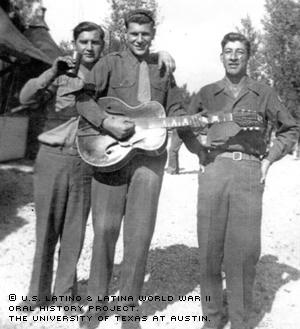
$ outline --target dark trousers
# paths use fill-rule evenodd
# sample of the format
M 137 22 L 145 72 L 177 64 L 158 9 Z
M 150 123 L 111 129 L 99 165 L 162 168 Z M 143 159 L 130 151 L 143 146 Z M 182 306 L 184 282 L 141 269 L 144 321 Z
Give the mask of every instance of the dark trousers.
M 170 146 L 168 152 L 168 170 L 174 172 L 178 172 L 179 170 L 179 158 L 178 154 L 181 146 L 183 142 L 181 138 L 179 137 L 176 129 L 175 128 L 172 132 L 171 137 L 171 141 Z
M 71 151 L 53 147 L 41 146 L 36 161 L 34 179 L 34 194 L 36 214 L 36 244 L 31 281 L 29 291 L 29 295 L 37 296 L 42 300 L 47 296 L 51 296 L 51 291 L 54 253 L 58 240 L 60 240 L 60 246 L 58 263 L 54 288 L 54 295 L 72 295 L 77 293 L 77 285 L 76 268 L 82 247 L 84 239 L 86 224 L 90 208 L 90 200 L 92 169 L 80 159 L 75 150 Z
M 259 181 L 261 174 L 259 161 L 235 161 L 231 159 L 217 157 L 213 162 L 207 165 L 205 172 L 199 174 L 198 211 L 198 240 L 199 244 L 201 273 L 200 278 L 201 295 L 203 312 L 210 320 L 210 325 L 217 327 L 220 323 L 222 315 L 223 300 L 221 270 L 222 263 L 224 264 L 228 302 L 229 317 L 232 329 L 242 329 L 247 328 L 245 324 L 252 304 L 252 290 L 255 277 L 255 267 L 260 255 L 260 240 L 263 186 Z M 205 302 L 205 296 L 210 296 L 210 302 Z
M 92 184 L 92 210 L 94 233 L 94 239 L 90 275 L 88 286 L 88 294 L 95 301 L 98 297 L 102 298 L 108 295 L 108 288 L 112 273 L 114 261 L 115 247 L 119 235 L 121 223 L 123 218 L 123 238 L 124 248 L 122 268 L 120 280 L 120 296 L 132 296 L 135 304 L 143 286 L 147 257 L 155 225 L 158 203 L 162 182 L 164 167 L 166 160 L 166 152 L 161 156 L 157 157 L 137 156 L 121 170 L 103 174 L 95 172 Z

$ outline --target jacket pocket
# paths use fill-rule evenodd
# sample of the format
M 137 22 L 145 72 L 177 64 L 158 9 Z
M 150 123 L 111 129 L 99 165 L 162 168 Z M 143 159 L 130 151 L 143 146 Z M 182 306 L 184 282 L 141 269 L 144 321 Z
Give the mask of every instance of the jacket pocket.
M 134 99 L 134 95 L 136 94 L 136 81 L 130 79 L 126 79 L 122 80 L 122 79 L 119 81 L 111 81 L 110 87 L 111 91 L 110 97 L 111 96 L 113 96 L 121 99 L 127 103 L 129 104 L 132 103 L 132 99 Z
M 119 81 L 115 80 L 112 80 L 110 84 L 111 88 L 116 89 L 132 88 L 136 82 L 135 80 L 131 79 L 124 79 Z

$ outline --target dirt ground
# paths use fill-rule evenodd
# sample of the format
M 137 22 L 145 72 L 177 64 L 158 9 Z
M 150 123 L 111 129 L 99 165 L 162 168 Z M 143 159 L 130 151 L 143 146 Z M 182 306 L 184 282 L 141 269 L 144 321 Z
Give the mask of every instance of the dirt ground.
M 198 256 L 196 233 L 197 163 L 197 159 L 183 148 L 180 152 L 181 175 L 165 175 L 160 201 L 155 233 L 152 241 L 143 293 L 150 299 L 142 304 L 143 313 L 148 316 L 147 321 L 141 322 L 141 328 L 200 329 L 203 323 L 198 317 L 202 314 L 200 302 L 196 299 L 200 292 L 198 280 L 200 266 Z M 290 155 L 271 166 L 267 179 L 264 200 L 262 235 L 262 255 L 257 267 L 257 277 L 254 291 L 255 307 L 250 317 L 252 325 L 256 328 L 281 329 L 298 329 L 300 321 L 300 163 Z M 36 311 L 25 318 L 19 318 L 26 315 L 14 311 L 15 307 L 26 294 L 30 278 L 35 242 L 35 216 L 32 189 L 32 163 L 23 161 L 0 165 L 0 328 L 74 328 L 78 328 L 78 322 L 58 321 L 58 317 L 53 321 L 45 316 L 63 315 L 57 311 Z M 85 297 L 89 270 L 93 235 L 89 218 L 84 248 L 78 267 L 80 295 Z M 117 295 L 122 251 L 122 237 L 120 237 L 117 248 L 114 272 L 111 288 L 111 294 Z M 115 316 L 111 316 L 107 321 L 103 321 L 99 327 L 104 329 L 121 327 Z M 193 301 L 180 301 L 178 296 L 193 296 Z M 9 301 L 9 294 L 16 294 L 16 301 Z M 165 297 L 163 300 L 150 301 L 154 296 Z M 44 316 L 37 321 L 37 316 Z

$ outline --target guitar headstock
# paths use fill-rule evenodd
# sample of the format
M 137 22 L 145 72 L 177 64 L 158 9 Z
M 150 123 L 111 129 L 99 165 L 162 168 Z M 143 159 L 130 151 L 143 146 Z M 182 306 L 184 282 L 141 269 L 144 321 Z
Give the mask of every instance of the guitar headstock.
M 239 125 L 243 130 L 260 130 L 264 129 L 264 121 L 262 116 L 256 112 L 255 111 L 247 110 L 242 109 L 242 110 L 233 113 L 232 116 L 233 121 Z

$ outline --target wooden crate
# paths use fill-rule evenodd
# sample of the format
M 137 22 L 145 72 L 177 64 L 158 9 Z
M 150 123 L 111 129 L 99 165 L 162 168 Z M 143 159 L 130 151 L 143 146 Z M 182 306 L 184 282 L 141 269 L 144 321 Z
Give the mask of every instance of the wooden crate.
M 22 158 L 25 157 L 28 126 L 29 118 L 25 116 L 11 116 L 7 115 L 5 116 L 0 116 L 0 162 Z

